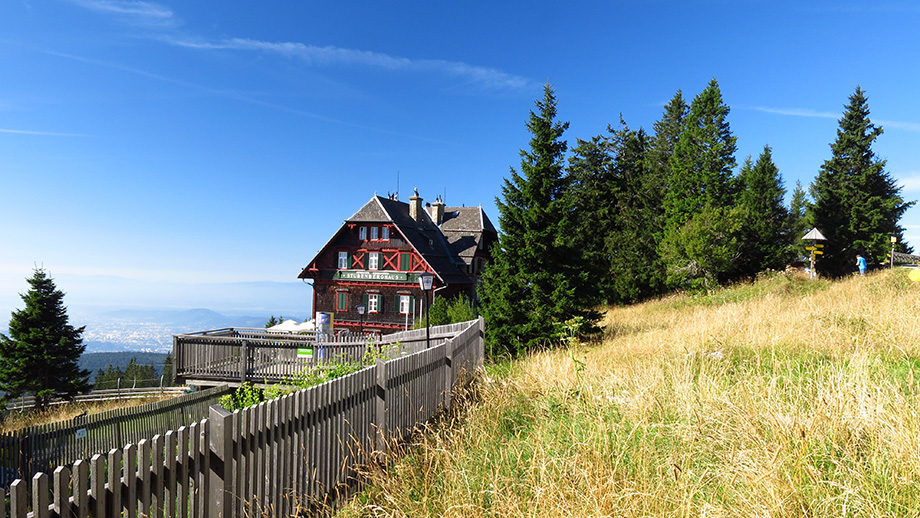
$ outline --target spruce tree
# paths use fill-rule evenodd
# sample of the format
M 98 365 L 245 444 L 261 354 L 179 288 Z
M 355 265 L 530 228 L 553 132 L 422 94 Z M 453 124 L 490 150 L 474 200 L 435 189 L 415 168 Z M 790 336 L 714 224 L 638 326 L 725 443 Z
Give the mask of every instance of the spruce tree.
M 792 258 L 795 258 L 807 255 L 806 242 L 801 239 L 813 226 L 807 216 L 808 201 L 806 192 L 800 181 L 797 180 L 795 189 L 793 191 L 790 203 L 787 226 L 790 234 L 789 253 Z
M 753 166 L 749 157 L 741 168 L 737 180 L 739 190 L 735 204 L 743 209 L 746 222 L 738 274 L 743 277 L 752 277 L 758 273 L 768 269 L 778 270 L 784 268 L 789 261 L 789 247 L 791 236 L 788 227 L 788 212 L 784 204 L 785 189 L 778 169 L 772 160 L 772 149 L 766 145 Z
M 639 301 L 661 292 L 664 284 L 664 268 L 658 254 L 658 248 L 662 232 L 663 216 L 661 201 L 666 184 L 662 183 L 660 175 L 648 166 L 649 138 L 643 130 L 630 130 L 622 120 L 620 129 L 612 133 L 613 147 L 616 151 L 614 159 L 614 175 L 619 187 L 614 198 L 616 227 L 606 238 L 606 250 L 611 259 L 610 282 L 612 289 L 608 301 L 612 303 L 627 303 Z
M 552 87 L 546 84 L 543 99 L 536 102 L 536 111 L 531 111 L 527 127 L 532 136 L 528 150 L 521 150 L 521 173 L 512 168 L 502 187 L 502 197 L 497 199 L 501 232 L 498 243 L 492 250 L 492 259 L 483 275 L 482 294 L 482 312 L 488 326 L 487 345 L 491 354 L 507 352 L 512 353 L 543 345 L 554 340 L 554 323 L 566 321 L 578 316 L 594 319 L 598 316 L 591 310 L 597 298 L 577 250 L 572 246 L 571 225 L 577 215 L 572 213 L 565 195 L 565 154 L 568 146 L 562 136 L 569 124 L 556 121 L 556 98 Z
M 608 237 L 615 232 L 618 215 L 616 202 L 620 186 L 615 176 L 613 159 L 612 142 L 607 136 L 599 135 L 587 141 L 578 139 L 569 162 L 565 195 L 569 198 L 568 207 L 571 212 L 578 215 L 571 238 L 573 246 L 579 250 L 591 277 L 596 279 L 598 289 L 602 298 L 609 301 L 614 297 L 611 274 L 612 258 L 607 248 Z
M 674 149 L 679 139 L 689 109 L 679 89 L 670 102 L 666 105 L 661 119 L 653 124 L 653 128 L 655 133 L 650 142 L 650 148 L 647 154 L 646 166 L 661 185 L 659 190 L 662 195 L 662 200 L 671 176 L 671 161 Z M 659 199 L 659 205 L 663 206 Z
M 915 202 L 905 202 L 900 193 L 901 189 L 885 170 L 886 161 L 878 158 L 872 150 L 872 144 L 884 131 L 870 121 L 867 97 L 861 88 L 857 87 L 839 122 L 836 140 L 831 145 L 832 157 L 823 163 L 811 187 L 813 202 L 808 215 L 827 239 L 823 255 L 815 264 L 819 272 L 834 278 L 855 271 L 856 254 L 862 254 L 871 263 L 884 263 L 891 244 L 890 237 L 896 237 L 899 250 L 908 250 L 903 244 L 903 229 L 899 224 L 900 217 Z
M 173 358 L 171 352 L 167 354 L 163 364 L 162 371 L 162 386 L 171 386 L 175 383 L 174 376 L 174 365 Z
M 668 282 L 672 287 L 693 286 L 711 287 L 716 283 L 730 279 L 741 252 L 729 248 L 742 242 L 738 218 L 743 219 L 739 211 L 731 210 L 735 190 L 731 175 L 735 164 L 736 138 L 732 134 L 727 119 L 729 108 L 723 101 L 718 84 L 714 78 L 709 84 L 691 103 L 669 161 L 670 173 L 667 191 L 664 197 L 664 229 L 659 249 L 666 266 Z M 718 239 L 719 257 L 707 257 L 705 241 L 712 238 Z M 731 221 L 718 221 L 723 216 Z M 705 225 L 717 225 L 711 229 Z
M 731 173 L 735 166 L 736 138 L 732 135 L 727 118 L 730 109 L 723 101 L 718 84 L 714 78 L 709 84 L 692 102 L 685 118 L 670 161 L 671 173 L 668 190 L 664 202 L 668 229 L 674 231 L 706 207 L 725 207 L 731 205 Z
M 25 308 L 13 312 L 9 327 L 9 337 L 0 333 L 0 390 L 5 391 L 5 399 L 12 399 L 28 393 L 35 397 L 37 408 L 44 409 L 54 395 L 71 399 L 77 394 L 89 390 L 88 371 L 79 368 L 78 361 L 85 348 L 82 339 L 84 327 L 74 328 L 70 323 L 63 301 L 64 293 L 57 289 L 53 281 L 43 269 L 37 268 L 28 282 L 31 287 L 21 298 L 25 304 Z

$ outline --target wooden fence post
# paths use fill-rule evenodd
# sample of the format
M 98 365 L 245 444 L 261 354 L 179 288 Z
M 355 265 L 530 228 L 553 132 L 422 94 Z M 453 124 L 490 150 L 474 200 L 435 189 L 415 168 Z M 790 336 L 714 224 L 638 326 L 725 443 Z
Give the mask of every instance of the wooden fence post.
M 384 454 L 387 450 L 387 440 L 386 411 L 386 388 L 387 383 L 386 374 L 386 361 L 383 359 L 377 359 L 376 364 L 376 401 L 374 422 L 376 426 L 375 447 L 375 451 Z
M 453 338 L 451 338 L 446 340 L 444 344 L 445 366 L 445 381 L 443 399 L 443 409 L 449 409 L 451 405 L 451 395 L 453 387 L 453 381 L 454 377 L 453 372 L 453 351 L 454 349 Z
M 480 316 L 478 319 L 477 325 L 479 332 L 479 339 L 480 347 L 476 350 L 478 351 L 477 360 L 475 363 L 474 370 L 484 367 L 485 345 L 485 326 L 484 317 Z
M 9 497 L 10 499 L 10 516 L 15 517 L 26 516 L 28 503 L 27 484 L 26 480 L 18 479 L 11 484 Z
M 17 433 L 17 445 L 19 472 L 19 478 L 28 479 L 32 476 L 31 469 L 31 443 L 29 435 Z
M 231 490 L 232 474 L 230 470 L 233 451 L 231 413 L 219 405 L 212 405 L 209 409 L 209 441 L 210 445 L 209 464 L 209 490 L 207 510 L 207 518 L 231 518 L 233 508 Z
M 245 383 L 247 379 L 248 370 L 249 344 L 248 340 L 244 340 L 241 342 L 239 371 L 240 373 L 240 384 Z
M 180 369 L 183 365 L 180 363 L 183 353 L 180 347 L 180 342 L 177 335 L 173 335 L 173 358 L 172 367 L 173 383 L 178 384 L 184 384 L 183 380 L 180 380 L 178 376 Z

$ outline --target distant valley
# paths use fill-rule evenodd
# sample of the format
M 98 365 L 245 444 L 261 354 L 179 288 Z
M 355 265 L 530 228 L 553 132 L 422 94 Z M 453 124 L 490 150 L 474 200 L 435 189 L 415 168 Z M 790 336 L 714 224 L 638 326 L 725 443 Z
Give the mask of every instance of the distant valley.
M 84 340 L 88 352 L 111 351 L 147 351 L 168 352 L 171 348 L 173 334 L 229 327 L 263 327 L 271 316 L 293 318 L 299 321 L 310 317 L 311 288 L 298 280 L 290 282 L 253 282 L 202 284 L 145 281 L 113 276 L 62 274 L 54 276 L 58 288 L 66 293 L 65 302 L 72 326 L 86 326 Z M 0 333 L 6 334 L 11 313 L 23 308 L 23 302 L 17 293 L 25 293 L 29 287 L 24 279 L 18 280 L 13 289 L 0 292 Z
M 89 313 L 72 316 L 70 321 L 75 325 L 82 325 L 86 326 L 83 337 L 87 353 L 125 351 L 137 351 L 166 353 L 172 351 L 172 335 L 232 327 L 246 327 L 263 328 L 271 315 L 249 316 L 230 316 L 206 309 L 162 310 L 144 310 L 132 309 L 95 313 Z
M 240 328 L 263 328 L 271 316 L 288 318 L 292 317 L 299 322 L 304 319 L 305 315 L 271 315 L 245 316 L 229 315 L 206 309 L 124 309 L 108 311 L 90 311 L 84 309 L 72 311 L 70 315 L 71 325 L 86 327 L 83 336 L 86 349 L 80 360 L 81 368 L 89 370 L 93 379 L 99 369 L 106 369 L 110 364 L 123 370 L 134 357 L 139 365 L 154 365 L 159 375 L 167 353 L 172 352 L 172 338 L 174 334 L 204 331 L 231 327 Z M 4 326 L 0 332 L 8 336 L 8 330 Z

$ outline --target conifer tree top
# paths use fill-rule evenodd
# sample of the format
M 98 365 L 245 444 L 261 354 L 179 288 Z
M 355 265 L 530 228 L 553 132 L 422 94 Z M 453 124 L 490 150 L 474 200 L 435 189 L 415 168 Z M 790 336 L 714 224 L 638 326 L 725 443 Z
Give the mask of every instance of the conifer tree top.
M 55 395 L 70 397 L 89 389 L 88 380 L 89 372 L 79 368 L 78 361 L 85 348 L 82 337 L 83 327 L 75 328 L 71 325 L 63 301 L 64 293 L 57 289 L 53 281 L 42 268 L 36 268 L 28 282 L 31 288 L 24 294 L 20 295 L 26 307 L 13 312 L 9 327 L 9 336 L 0 335 L 0 389 L 5 392 L 8 399 L 28 392 L 37 397 L 37 406 L 42 407 Z
M 810 189 L 814 202 L 809 208 L 809 216 L 815 226 L 823 232 L 828 241 L 824 256 L 815 264 L 820 272 L 835 277 L 847 274 L 853 270 L 852 262 L 857 254 L 863 254 L 870 262 L 883 262 L 890 247 L 890 238 L 895 237 L 898 243 L 903 243 L 903 229 L 899 223 L 900 218 L 913 203 L 904 201 L 900 193 L 901 189 L 885 170 L 886 161 L 878 158 L 872 148 L 875 141 L 884 131 L 870 120 L 867 96 L 860 86 L 851 96 L 839 121 L 835 139 L 830 145 L 832 156 L 823 163 Z

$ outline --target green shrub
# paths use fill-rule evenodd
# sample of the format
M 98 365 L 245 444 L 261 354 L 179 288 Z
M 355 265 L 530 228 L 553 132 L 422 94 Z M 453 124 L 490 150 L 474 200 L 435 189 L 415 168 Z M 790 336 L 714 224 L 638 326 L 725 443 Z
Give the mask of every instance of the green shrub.
M 252 406 L 256 405 L 266 399 L 263 389 L 259 388 L 249 382 L 245 382 L 238 387 L 233 393 L 220 397 L 219 404 L 226 409 L 231 411 L 243 409 Z

